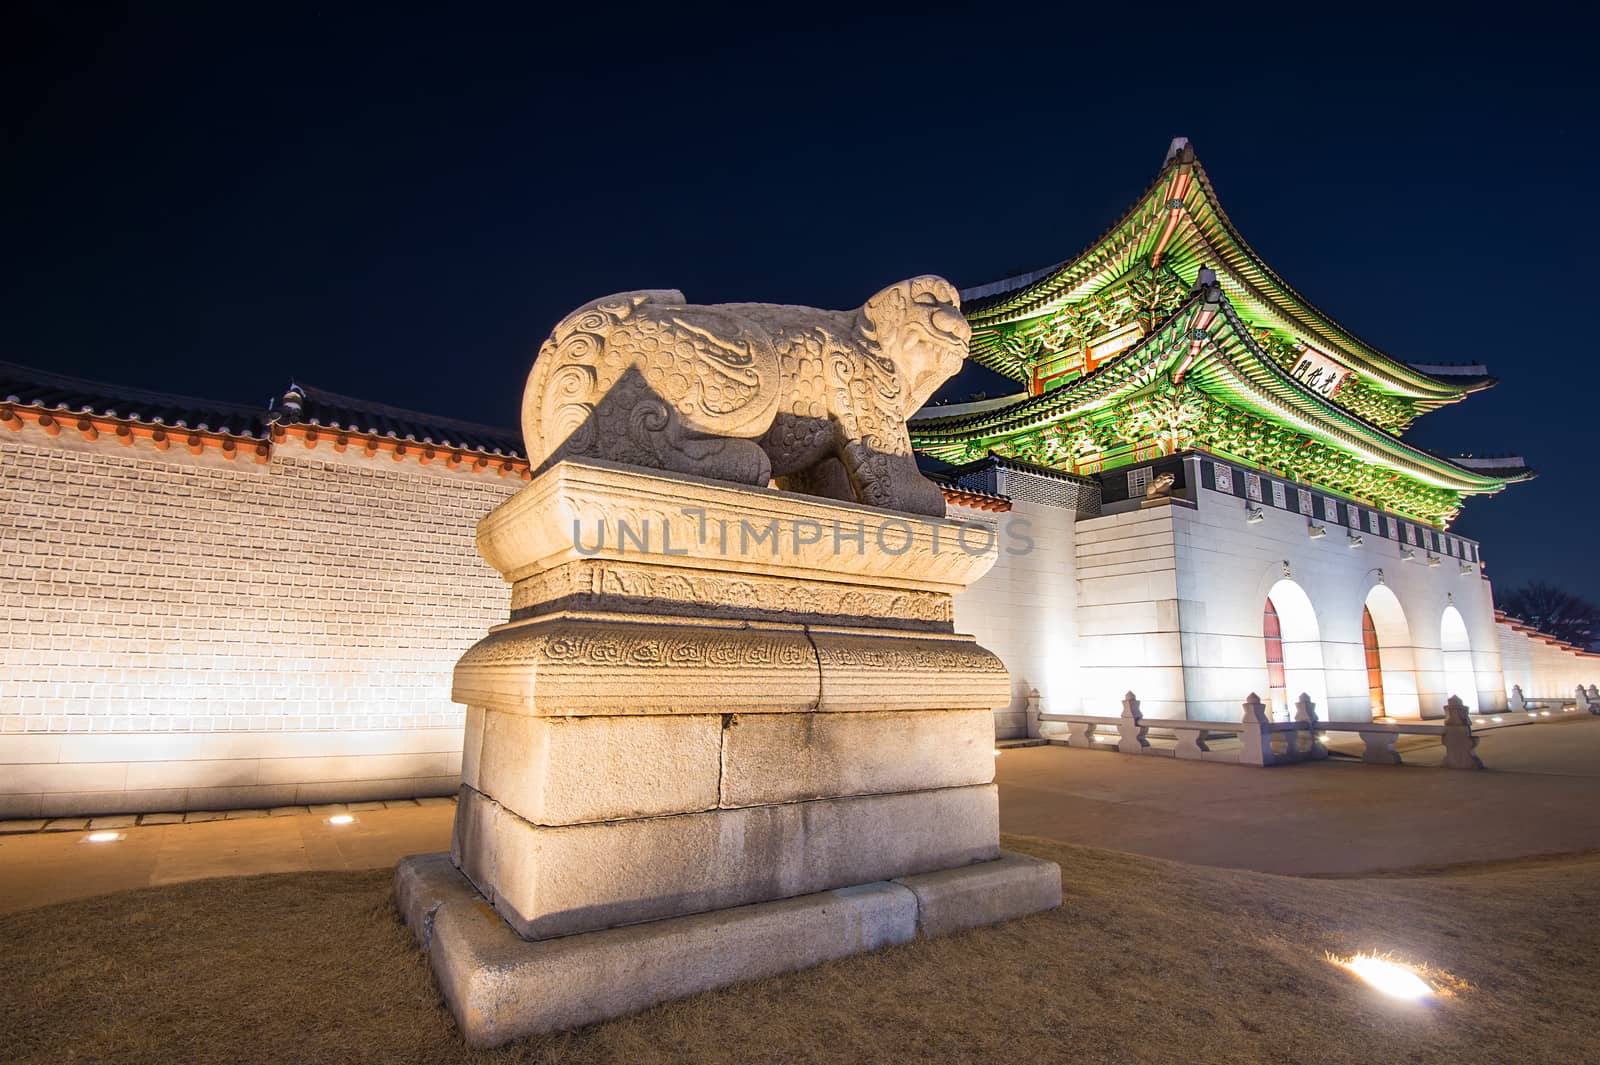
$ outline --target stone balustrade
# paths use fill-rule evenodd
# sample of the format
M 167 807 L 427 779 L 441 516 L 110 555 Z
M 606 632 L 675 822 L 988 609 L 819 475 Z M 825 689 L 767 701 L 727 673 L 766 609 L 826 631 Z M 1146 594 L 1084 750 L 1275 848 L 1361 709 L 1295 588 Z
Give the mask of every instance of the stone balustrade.
M 1483 768 L 1476 751 L 1482 729 L 1535 722 L 1552 715 L 1549 710 L 1497 715 L 1490 721 L 1473 717 L 1458 696 L 1451 696 L 1444 707 L 1445 717 L 1441 722 L 1401 721 L 1338 722 L 1321 720 L 1309 695 L 1302 693 L 1296 703 L 1294 720 L 1275 722 L 1257 694 L 1252 692 L 1242 704 L 1243 712 L 1239 724 L 1185 719 L 1154 719 L 1143 716 L 1137 696 L 1131 691 L 1124 696 L 1122 714 L 1115 719 L 1104 715 L 1039 714 L 1041 722 L 1067 724 L 1067 746 L 1196 760 L 1208 760 L 1263 767 L 1326 759 L 1329 755 L 1324 741 L 1329 733 L 1357 734 L 1363 742 L 1362 761 L 1371 764 L 1401 764 L 1395 742 L 1402 736 L 1437 736 L 1445 750 L 1444 767 L 1456 769 Z M 1600 695 L 1592 697 L 1580 687 L 1576 706 L 1563 708 L 1570 713 L 1581 708 L 1600 714 Z M 1238 750 L 1213 751 L 1209 741 L 1222 738 L 1238 739 Z M 1153 746 L 1148 739 L 1151 733 L 1175 740 L 1173 746 Z

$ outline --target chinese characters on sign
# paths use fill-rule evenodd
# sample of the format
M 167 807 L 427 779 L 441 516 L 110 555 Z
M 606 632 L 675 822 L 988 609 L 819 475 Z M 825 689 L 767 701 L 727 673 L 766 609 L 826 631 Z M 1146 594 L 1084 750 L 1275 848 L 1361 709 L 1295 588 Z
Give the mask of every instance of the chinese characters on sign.
M 1293 370 L 1293 376 L 1309 389 L 1324 397 L 1331 397 L 1348 375 L 1348 371 L 1322 353 L 1308 346 L 1302 346 L 1299 358 Z

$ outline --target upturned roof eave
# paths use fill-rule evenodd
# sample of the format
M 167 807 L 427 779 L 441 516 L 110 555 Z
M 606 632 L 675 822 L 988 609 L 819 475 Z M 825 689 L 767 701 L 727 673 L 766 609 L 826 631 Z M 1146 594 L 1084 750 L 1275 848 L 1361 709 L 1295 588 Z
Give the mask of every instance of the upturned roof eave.
M 1469 494 L 1489 494 L 1525 477 L 1519 474 L 1505 477 L 1459 466 L 1448 458 L 1412 444 L 1309 390 L 1265 355 L 1243 326 L 1226 297 L 1218 301 L 1224 313 L 1217 316 L 1252 363 L 1297 402 L 1293 404 L 1262 391 L 1250 376 L 1230 366 L 1236 383 L 1222 387 L 1262 416 L 1299 423 L 1300 430 L 1369 461 L 1383 461 L 1445 488 Z M 974 416 L 917 421 L 912 424 L 913 443 L 930 448 L 946 447 L 980 435 L 1010 437 L 1094 412 L 1146 386 L 1140 376 L 1168 370 L 1180 345 L 1149 359 L 1152 347 L 1184 325 L 1203 296 L 1195 294 L 1139 344 L 1105 366 L 1058 389 L 1020 401 L 1012 406 Z M 1074 396 L 1104 382 L 1100 375 L 1145 357 L 1148 365 L 1129 374 L 1128 382 L 1101 395 L 1083 395 L 1080 403 Z M 1191 372 L 1204 378 L 1204 370 L 1198 364 Z
M 1473 389 L 1425 372 L 1385 352 L 1361 338 L 1299 292 L 1265 262 L 1243 236 L 1223 207 L 1205 168 L 1196 157 L 1193 161 L 1193 172 L 1204 203 L 1215 216 L 1236 252 L 1245 258 L 1281 296 L 1298 305 L 1321 325 L 1326 338 L 1337 346 L 1342 342 L 1355 351 L 1343 350 L 1340 354 L 1364 356 L 1373 369 L 1387 369 L 1430 386 L 1432 391 L 1443 395 L 1415 397 L 1455 402 Z
M 1285 309 L 1279 313 L 1292 330 L 1332 347 L 1359 372 L 1409 396 L 1429 409 L 1457 401 L 1479 387 L 1432 376 L 1364 341 L 1294 289 L 1249 246 L 1222 207 L 1207 173 L 1190 146 L 1186 147 L 1165 164 L 1153 182 L 1115 223 L 1074 257 L 1049 267 L 963 290 L 964 309 L 975 328 L 1004 325 L 1047 313 L 1087 283 L 1097 271 L 1081 269 L 1128 227 L 1141 219 L 1178 169 L 1188 167 L 1195 178 L 1190 190 L 1199 192 L 1199 204 L 1211 213 L 1232 249 L 1218 249 L 1202 234 L 1208 250 L 1226 272 L 1236 275 L 1238 266 L 1223 253 L 1229 250 L 1260 274 L 1263 281 L 1277 292 L 1268 295 L 1299 308 L 1314 324 L 1310 326 Z M 1009 369 L 977 354 L 974 360 L 1007 376 L 1016 377 Z M 1014 287 L 993 289 L 1016 281 Z M 1104 256 L 1107 262 L 1116 262 L 1115 256 Z M 1237 279 L 1253 288 L 1248 278 Z
M 1436 486 L 1469 494 L 1488 494 L 1497 492 L 1520 477 L 1507 478 L 1458 465 L 1449 458 L 1409 442 L 1312 391 L 1262 352 L 1224 297 L 1221 319 L 1252 363 L 1297 401 L 1303 431 L 1324 437 L 1324 442 L 1336 446 L 1348 445 L 1337 435 L 1340 431 L 1353 433 L 1379 454 L 1361 456 L 1370 459 L 1388 459 L 1391 464 L 1420 466 L 1420 470 L 1407 471 L 1413 476 L 1451 477 L 1459 483 Z M 1239 374 L 1239 380 L 1250 386 L 1236 390 L 1241 397 L 1258 405 L 1265 416 L 1287 414 L 1289 403 L 1257 388 L 1247 375 Z

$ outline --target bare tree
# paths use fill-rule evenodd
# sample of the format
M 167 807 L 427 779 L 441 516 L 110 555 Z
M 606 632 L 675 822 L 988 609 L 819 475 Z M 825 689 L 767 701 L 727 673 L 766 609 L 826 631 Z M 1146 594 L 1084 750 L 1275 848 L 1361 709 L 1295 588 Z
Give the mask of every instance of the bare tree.
M 1546 582 L 1536 581 L 1511 590 L 1499 597 L 1498 605 L 1507 615 L 1547 634 L 1587 649 L 1600 635 L 1600 608 L 1586 600 Z

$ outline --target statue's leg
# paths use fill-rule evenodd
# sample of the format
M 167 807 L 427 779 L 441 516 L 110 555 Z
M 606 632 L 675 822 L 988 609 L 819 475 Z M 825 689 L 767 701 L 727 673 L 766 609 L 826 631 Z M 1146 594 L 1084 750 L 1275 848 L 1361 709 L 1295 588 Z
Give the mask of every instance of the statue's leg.
M 856 497 L 848 472 L 842 462 L 836 457 L 830 454 L 812 466 L 779 479 L 779 486 L 786 490 L 808 495 L 854 502 Z
M 659 397 L 638 375 L 630 372 L 612 386 L 596 407 L 582 431 L 573 433 L 561 457 L 576 458 L 591 456 L 625 464 L 685 473 L 714 479 L 764 487 L 770 482 L 771 464 L 755 440 L 725 437 L 689 428 L 676 409 Z
M 946 514 L 944 497 L 939 488 L 922 476 L 917 468 L 908 444 L 903 455 L 874 450 L 862 441 L 847 441 L 841 448 L 840 457 L 854 487 L 856 499 L 864 504 L 913 513 L 941 517 Z
M 771 480 L 771 463 L 756 440 L 696 435 L 680 428 L 664 434 L 656 449 L 664 468 L 707 478 L 766 488 Z

